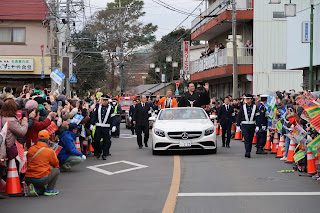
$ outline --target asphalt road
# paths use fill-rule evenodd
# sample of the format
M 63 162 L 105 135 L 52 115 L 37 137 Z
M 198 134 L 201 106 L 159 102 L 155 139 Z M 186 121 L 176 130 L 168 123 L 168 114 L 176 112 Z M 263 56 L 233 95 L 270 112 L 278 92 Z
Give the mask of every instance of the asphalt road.
M 59 212 L 78 213 L 88 212 L 101 213 L 161 213 L 165 205 L 173 177 L 174 159 L 173 155 L 153 156 L 151 150 L 151 138 L 149 142 L 149 148 L 138 149 L 136 137 L 132 136 L 130 131 L 122 129 L 120 139 L 112 139 L 111 155 L 106 161 L 98 160 L 90 155 L 85 162 L 73 168 L 72 173 L 61 173 L 57 186 L 60 195 L 48 197 L 43 196 L 35 198 L 25 197 L 0 200 L 0 213 L 22 212 L 27 213 L 36 213 L 40 212 L 53 213 Z M 211 155 L 180 155 L 180 186 L 175 209 L 175 213 L 217 213 L 242 212 L 251 213 L 277 212 L 281 213 L 288 212 L 298 212 L 319 213 L 319 203 L 320 196 L 302 196 L 298 193 L 284 196 L 278 194 L 270 196 L 270 192 L 319 192 L 320 186 L 317 182 L 307 177 L 299 177 L 297 173 L 278 173 L 277 171 L 284 169 L 291 169 L 292 165 L 281 162 L 272 155 L 260 156 L 253 154 L 251 159 L 244 158 L 244 147 L 241 141 L 232 141 L 230 149 L 221 147 L 221 138 L 218 137 L 219 145 L 217 154 Z M 245 196 L 247 192 L 255 193 L 249 196 Z

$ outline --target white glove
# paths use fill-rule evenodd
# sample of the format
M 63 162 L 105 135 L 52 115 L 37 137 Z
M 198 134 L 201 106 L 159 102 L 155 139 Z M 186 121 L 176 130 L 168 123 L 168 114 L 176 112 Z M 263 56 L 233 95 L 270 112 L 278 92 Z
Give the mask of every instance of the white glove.
M 237 126 L 236 129 L 237 132 L 240 132 L 241 130 L 240 126 Z
M 266 130 L 266 126 L 262 126 L 262 130 L 266 131 L 264 130 Z
M 257 126 L 255 130 L 255 132 L 258 132 L 259 131 L 259 127 Z
M 90 130 L 92 131 L 94 127 L 93 125 L 90 125 Z
M 115 127 L 117 126 L 113 126 L 111 131 L 114 132 L 115 132 L 117 128 Z
M 86 157 L 87 156 L 83 155 L 80 157 L 84 160 L 86 160 Z
M 130 121 L 132 121 L 132 117 L 130 115 L 129 120 Z

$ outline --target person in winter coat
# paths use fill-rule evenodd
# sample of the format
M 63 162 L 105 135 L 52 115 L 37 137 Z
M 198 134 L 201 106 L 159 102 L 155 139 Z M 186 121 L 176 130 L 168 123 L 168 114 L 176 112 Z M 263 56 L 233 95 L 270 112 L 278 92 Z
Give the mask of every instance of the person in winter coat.
M 28 120 L 26 117 L 19 119 L 18 120 L 16 116 L 17 114 L 17 106 L 14 100 L 13 99 L 9 99 L 4 102 L 0 111 L 0 130 L 4 126 L 7 120 L 9 121 L 9 126 L 7 134 L 5 141 L 7 149 L 12 147 L 17 139 L 17 137 L 22 137 L 27 133 L 28 127 Z M 0 151 L 0 156 L 2 156 L 6 155 L 5 153 L 1 153 L 4 151 Z
M 77 149 L 75 146 L 75 140 L 78 135 L 77 134 L 79 128 L 81 127 L 74 123 L 70 123 L 72 124 L 69 124 L 69 130 L 64 132 L 61 136 L 59 136 L 60 140 L 59 145 L 62 146 L 62 150 L 60 152 L 58 156 L 59 162 L 60 167 L 63 171 L 70 172 L 72 167 L 82 162 L 86 159 L 86 156 L 84 155 L 79 151 Z
M 40 122 L 39 120 L 40 116 L 40 110 L 38 109 L 34 109 L 36 110 L 29 110 L 29 114 L 33 112 L 31 111 L 35 111 L 36 116 L 35 116 L 33 125 L 32 126 L 27 132 L 26 137 L 26 142 L 27 148 L 31 148 L 33 142 L 34 145 L 37 144 L 38 138 L 38 133 L 42 130 L 46 129 L 51 123 L 51 119 L 52 120 L 56 117 L 56 113 L 51 111 L 45 120 Z

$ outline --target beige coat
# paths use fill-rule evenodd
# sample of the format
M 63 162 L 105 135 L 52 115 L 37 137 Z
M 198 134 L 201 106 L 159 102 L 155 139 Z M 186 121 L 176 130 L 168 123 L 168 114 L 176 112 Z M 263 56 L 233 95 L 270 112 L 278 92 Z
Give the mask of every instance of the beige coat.
M 0 128 L 4 126 L 7 120 L 9 120 L 9 127 L 5 141 L 7 148 L 9 148 L 13 146 L 17 138 L 18 137 L 22 137 L 26 135 L 28 128 L 28 123 L 27 121 L 23 121 L 20 123 L 17 118 L 11 117 L 2 117 L 2 124 L 0 124 Z M 0 150 L 0 156 L 2 156 L 4 155 L 3 151 Z M 1 116 L 0 118 L 0 123 L 1 121 Z

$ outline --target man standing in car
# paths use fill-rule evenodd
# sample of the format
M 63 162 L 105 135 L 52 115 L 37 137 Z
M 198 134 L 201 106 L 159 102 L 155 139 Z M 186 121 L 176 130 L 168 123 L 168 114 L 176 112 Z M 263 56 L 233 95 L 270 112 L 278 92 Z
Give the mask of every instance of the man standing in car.
M 133 113 L 133 124 L 136 126 L 137 142 L 140 150 L 142 147 L 142 131 L 144 134 L 144 141 L 145 147 L 148 147 L 149 131 L 149 124 L 150 110 L 151 106 L 148 102 L 147 104 L 147 97 L 144 95 L 142 95 L 141 98 L 141 103 L 137 104 Z
M 205 83 L 204 87 L 205 91 L 199 92 L 200 91 L 195 91 L 195 86 L 191 81 L 188 85 L 188 92 L 184 93 L 181 97 L 179 103 L 179 107 L 200 107 L 204 105 L 208 105 L 210 103 L 209 90 L 209 83 Z

